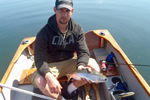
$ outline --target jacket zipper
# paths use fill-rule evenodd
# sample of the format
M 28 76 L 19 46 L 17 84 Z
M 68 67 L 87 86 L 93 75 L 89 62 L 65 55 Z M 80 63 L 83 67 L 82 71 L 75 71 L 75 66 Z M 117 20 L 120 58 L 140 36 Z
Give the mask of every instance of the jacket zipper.
M 63 41 L 63 50 L 65 48 L 66 44 L 65 45 L 65 41 L 67 38 L 68 37 L 72 34 L 69 34 L 66 38 L 66 34 L 68 33 L 64 34 L 64 37 L 62 34 L 60 35 Z M 61 57 L 63 56 L 63 52 L 62 51 L 60 59 L 64 59 Z
M 63 50 L 65 47 L 65 34 L 64 36 L 62 35 L 61 35 L 63 42 Z M 63 53 L 62 51 L 60 58 L 61 59 L 63 59 Z

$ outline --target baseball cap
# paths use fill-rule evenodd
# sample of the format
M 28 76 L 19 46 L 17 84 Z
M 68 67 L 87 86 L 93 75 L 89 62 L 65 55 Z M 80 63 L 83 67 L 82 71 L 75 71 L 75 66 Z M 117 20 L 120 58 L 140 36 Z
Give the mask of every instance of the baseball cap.
M 59 10 L 61 8 L 66 8 L 70 10 L 72 10 L 73 6 L 73 1 L 71 0 L 56 0 L 55 5 L 56 9 Z

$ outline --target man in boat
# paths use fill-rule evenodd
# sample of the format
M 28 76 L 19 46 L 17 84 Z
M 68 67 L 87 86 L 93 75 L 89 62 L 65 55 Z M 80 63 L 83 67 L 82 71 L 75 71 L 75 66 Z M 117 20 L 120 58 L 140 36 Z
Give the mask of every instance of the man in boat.
M 90 57 L 89 51 L 85 41 L 85 37 L 84 32 L 80 25 L 74 22 L 75 21 L 71 18 L 71 14 L 72 16 L 74 10 L 73 5 L 73 1 L 71 0 L 56 0 L 54 10 L 55 14 L 50 17 L 47 24 L 38 32 L 35 43 L 35 63 L 37 68 L 37 72 L 34 75 L 32 79 L 32 83 L 35 88 L 39 88 L 44 95 L 49 96 L 55 98 L 59 100 L 64 100 L 68 98 L 75 97 L 77 88 L 87 83 L 87 82 L 90 83 L 90 81 L 86 81 L 85 79 L 79 80 L 75 80 L 71 83 L 65 88 L 63 88 L 60 84 L 57 79 L 61 77 L 66 75 L 67 73 L 71 73 L 76 70 L 79 70 L 86 69 L 90 71 L 93 70 L 99 72 L 100 72 L 100 69 L 96 61 Z M 77 58 L 74 58 L 74 53 L 76 52 L 77 54 Z

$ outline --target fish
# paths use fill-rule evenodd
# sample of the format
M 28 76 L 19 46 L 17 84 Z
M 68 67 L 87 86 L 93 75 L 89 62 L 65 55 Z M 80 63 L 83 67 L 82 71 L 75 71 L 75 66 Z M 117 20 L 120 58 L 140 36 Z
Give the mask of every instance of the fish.
M 85 78 L 87 81 L 91 81 L 93 83 L 101 83 L 109 81 L 108 80 L 108 78 L 101 73 L 94 71 L 93 70 L 90 72 L 86 69 L 82 69 L 84 70 L 80 70 L 74 71 L 70 76 L 70 80 L 72 78 L 76 80 L 81 80 L 81 78 Z

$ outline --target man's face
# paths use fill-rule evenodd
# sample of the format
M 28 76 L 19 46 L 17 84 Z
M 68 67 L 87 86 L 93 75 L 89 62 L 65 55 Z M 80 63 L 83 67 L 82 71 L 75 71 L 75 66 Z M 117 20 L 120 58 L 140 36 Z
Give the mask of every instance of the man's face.
M 58 24 L 58 22 L 61 24 L 68 24 L 68 22 L 70 19 L 73 12 L 73 8 L 70 12 L 70 10 L 66 8 L 61 8 L 58 10 L 57 11 L 55 7 L 54 10 L 56 14 L 56 18 Z

